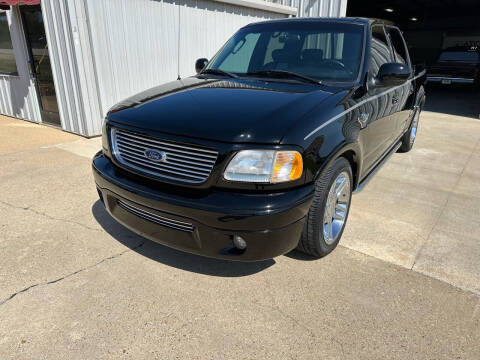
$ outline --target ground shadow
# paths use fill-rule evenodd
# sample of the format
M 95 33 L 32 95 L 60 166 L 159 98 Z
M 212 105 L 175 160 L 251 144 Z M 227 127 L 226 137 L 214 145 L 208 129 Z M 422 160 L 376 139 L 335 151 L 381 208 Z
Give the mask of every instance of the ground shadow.
M 432 85 L 428 85 L 426 91 L 426 102 L 424 110 L 434 112 L 474 118 L 479 120 L 480 108 L 480 92 L 478 88 L 468 87 L 451 87 Z
M 307 261 L 311 261 L 318 260 L 318 258 L 314 257 L 297 250 L 293 250 L 288 253 L 283 255 L 285 256 L 296 260 Z
M 115 239 L 136 252 L 151 259 L 176 268 L 192 272 L 221 277 L 238 277 L 250 275 L 262 271 L 276 263 L 273 259 L 255 262 L 242 262 L 213 259 L 187 253 L 170 248 L 146 239 L 134 233 L 113 219 L 108 213 L 102 203 L 98 200 L 92 205 L 92 213 L 94 217 L 104 230 L 108 233 Z M 143 246 L 138 245 L 143 243 Z

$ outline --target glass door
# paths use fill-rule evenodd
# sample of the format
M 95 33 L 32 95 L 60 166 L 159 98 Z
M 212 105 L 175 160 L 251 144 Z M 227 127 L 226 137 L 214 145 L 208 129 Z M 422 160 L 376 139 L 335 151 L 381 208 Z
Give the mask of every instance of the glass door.
M 31 73 L 35 80 L 37 89 L 40 99 L 42 118 L 43 122 L 59 126 L 61 125 L 60 120 L 57 101 L 50 60 L 42 13 L 40 5 L 30 6 L 20 6 L 30 60 Z

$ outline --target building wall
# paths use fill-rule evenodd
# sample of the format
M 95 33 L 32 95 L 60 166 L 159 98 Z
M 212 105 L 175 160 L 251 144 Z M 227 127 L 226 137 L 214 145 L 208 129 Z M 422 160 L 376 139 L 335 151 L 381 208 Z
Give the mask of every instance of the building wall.
M 347 0 L 293 0 L 299 3 L 296 5 L 299 9 L 299 16 L 304 17 L 341 17 L 346 16 Z
M 127 97 L 156 85 L 194 74 L 194 61 L 200 57 L 211 58 L 214 54 L 237 29 L 252 22 L 289 16 L 272 10 L 263 10 L 231 4 L 241 1 L 244 5 L 257 0 L 42 0 L 41 3 L 60 115 L 63 129 L 87 136 L 100 135 L 103 118 L 110 107 Z M 16 55 L 20 71 L 23 75 L 17 78 L 0 76 L 0 113 L 41 122 L 38 100 L 33 83 L 29 76 L 24 36 L 21 28 L 18 7 L 12 7 L 12 36 L 16 45 Z M 268 1 L 288 6 L 306 16 L 345 16 L 346 0 L 270 0 Z
M 17 7 L 13 7 L 12 9 L 6 12 L 9 25 L 12 44 L 17 66 L 18 75 L 6 75 L 0 74 L 0 114 L 6 115 L 36 122 L 41 122 L 40 109 L 34 81 L 31 79 L 26 46 L 24 38 L 23 29 L 21 25 L 20 15 Z
M 284 17 L 284 15 L 234 6 L 206 0 L 182 0 L 178 2 L 143 0 L 108 0 L 104 1 L 86 0 L 98 86 L 101 102 L 102 115 L 105 115 L 108 109 L 120 100 L 151 87 L 176 79 L 178 75 L 185 77 L 195 74 L 194 63 L 197 58 L 204 57 L 211 58 L 236 30 L 249 23 L 265 19 Z
M 267 0 L 269 1 L 280 4 L 293 7 L 299 9 L 297 16 L 302 17 L 342 17 L 346 16 L 347 0 Z
M 85 53 L 84 42 L 79 41 L 79 26 L 77 22 L 77 6 L 82 2 L 75 0 L 42 0 L 41 3 L 53 75 L 62 128 L 68 131 L 88 136 L 98 133 L 98 118 L 100 113 L 99 108 L 95 106 L 98 97 L 96 93 L 89 97 L 92 92 L 88 85 L 92 72 L 88 73 L 88 66 L 91 56 L 89 52 Z M 87 28 L 83 28 L 84 33 L 88 34 Z M 78 17 L 82 17 L 81 13 Z

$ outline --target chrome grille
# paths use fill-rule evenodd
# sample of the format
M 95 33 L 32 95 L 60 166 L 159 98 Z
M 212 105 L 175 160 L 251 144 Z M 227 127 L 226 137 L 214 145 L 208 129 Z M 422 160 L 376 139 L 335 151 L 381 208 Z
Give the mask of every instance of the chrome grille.
M 207 180 L 212 170 L 218 155 L 217 151 L 193 147 L 182 144 L 164 141 L 153 137 L 116 128 L 112 128 L 111 133 L 113 152 L 116 158 L 120 163 L 137 170 L 160 177 L 190 183 L 202 183 Z M 149 151 L 163 154 L 162 160 L 153 160 L 146 156 Z
M 139 217 L 151 222 L 167 227 L 177 230 L 188 232 L 193 232 L 193 226 L 192 224 L 171 219 L 155 214 L 139 208 L 133 205 L 128 203 L 121 200 L 117 200 L 118 205 L 125 210 Z

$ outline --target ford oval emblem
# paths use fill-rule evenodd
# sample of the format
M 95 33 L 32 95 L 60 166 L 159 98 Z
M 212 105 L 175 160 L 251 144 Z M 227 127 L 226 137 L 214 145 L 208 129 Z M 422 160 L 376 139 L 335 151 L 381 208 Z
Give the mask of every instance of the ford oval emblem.
M 145 157 L 150 160 L 156 162 L 162 162 L 166 161 L 166 157 L 167 157 L 165 152 L 156 150 L 148 149 L 147 148 L 144 152 Z

